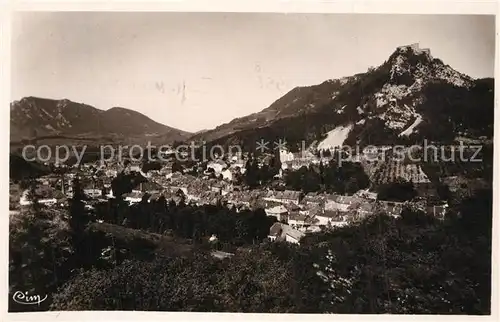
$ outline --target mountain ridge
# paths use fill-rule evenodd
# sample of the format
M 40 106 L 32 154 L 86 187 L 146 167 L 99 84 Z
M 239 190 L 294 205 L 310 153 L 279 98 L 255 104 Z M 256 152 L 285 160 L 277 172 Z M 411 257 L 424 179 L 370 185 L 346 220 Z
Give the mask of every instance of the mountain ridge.
M 13 142 L 48 136 L 93 136 L 98 137 L 110 135 L 118 136 L 162 136 L 168 141 L 183 140 L 189 137 L 191 133 L 167 126 L 155 121 L 139 112 L 122 107 L 113 107 L 107 110 L 101 110 L 87 104 L 74 102 L 68 99 L 52 99 L 32 96 L 28 96 L 11 103 L 10 107 L 11 119 L 10 123 L 11 133 L 11 138 Z
M 421 49 L 417 43 L 398 47 L 382 64 L 365 72 L 337 79 L 331 79 L 316 85 L 294 88 L 266 108 L 259 112 L 238 118 L 203 133 L 193 136 L 192 140 L 200 140 L 220 144 L 240 144 L 255 148 L 255 142 L 264 139 L 271 142 L 286 137 L 287 141 L 297 145 L 302 139 L 310 143 L 322 139 L 332 130 L 338 127 L 350 125 L 352 127 L 345 141 L 349 144 L 393 144 L 399 142 L 417 142 L 424 138 L 450 140 L 459 133 L 469 131 L 472 136 L 485 135 L 492 136 L 493 102 L 493 79 L 475 79 L 457 71 L 437 58 L 433 58 L 429 49 Z M 446 113 L 451 115 L 449 119 L 445 118 Z

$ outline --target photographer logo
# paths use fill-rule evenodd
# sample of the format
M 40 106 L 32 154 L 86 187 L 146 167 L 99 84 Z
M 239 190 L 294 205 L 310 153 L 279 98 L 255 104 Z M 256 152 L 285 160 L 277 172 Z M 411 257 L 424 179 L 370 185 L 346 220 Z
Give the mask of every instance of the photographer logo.
M 47 294 L 43 297 L 39 295 L 29 295 L 29 292 L 25 292 L 17 291 L 13 294 L 13 299 L 16 303 L 26 305 L 32 305 L 36 304 L 38 305 L 47 299 Z

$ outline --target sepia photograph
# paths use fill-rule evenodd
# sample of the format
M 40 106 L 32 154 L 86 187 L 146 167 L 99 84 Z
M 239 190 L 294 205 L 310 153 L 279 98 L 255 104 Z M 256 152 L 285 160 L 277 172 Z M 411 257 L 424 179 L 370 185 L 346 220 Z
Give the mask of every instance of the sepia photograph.
M 17 11 L 11 16 L 8 280 L 8 312 L 119 311 L 355 314 L 490 315 L 492 311 L 493 161 L 495 48 L 495 15 L 328 13 L 215 12 Z

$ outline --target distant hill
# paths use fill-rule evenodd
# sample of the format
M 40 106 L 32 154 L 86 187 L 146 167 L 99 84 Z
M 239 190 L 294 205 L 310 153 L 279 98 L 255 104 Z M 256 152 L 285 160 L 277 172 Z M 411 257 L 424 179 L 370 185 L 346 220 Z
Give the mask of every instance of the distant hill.
M 10 106 L 11 118 L 10 126 L 11 136 L 11 141 L 18 142 L 25 139 L 62 137 L 66 139 L 75 138 L 91 138 L 112 137 L 116 139 L 129 138 L 147 138 L 161 136 L 163 140 L 170 142 L 184 140 L 192 134 L 156 122 L 138 112 L 120 107 L 116 107 L 103 111 L 89 105 L 73 102 L 67 99 L 57 100 L 34 97 L 26 97 L 18 101 L 14 101 Z
M 398 47 L 380 66 L 371 68 L 366 72 L 339 79 L 328 80 L 318 85 L 293 89 L 261 112 L 235 119 L 214 129 L 194 135 L 191 139 L 219 144 L 238 144 L 250 150 L 255 148 L 255 142 L 264 139 L 270 142 L 285 138 L 290 149 L 295 150 L 304 139 L 308 145 L 316 141 L 320 144 L 326 139 L 331 142 L 353 145 L 413 143 L 425 139 L 444 142 L 452 141 L 457 137 L 493 137 L 494 79 L 474 79 L 457 71 L 431 55 L 430 50 L 419 48 L 418 44 Z M 338 138 L 328 137 L 328 133 L 343 136 Z
M 32 162 L 25 160 L 22 156 L 14 154 L 10 154 L 9 169 L 10 179 L 15 180 L 24 180 L 36 178 L 50 173 L 50 169 L 46 166 L 40 163 L 36 162 Z

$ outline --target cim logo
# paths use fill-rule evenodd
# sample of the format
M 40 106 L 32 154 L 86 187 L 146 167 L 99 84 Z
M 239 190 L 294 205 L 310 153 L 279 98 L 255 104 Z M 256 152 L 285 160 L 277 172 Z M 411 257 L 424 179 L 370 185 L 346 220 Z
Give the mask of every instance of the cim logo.
M 46 294 L 43 298 L 39 295 L 29 295 L 29 292 L 24 292 L 18 291 L 14 293 L 13 298 L 14 301 L 19 304 L 28 305 L 32 305 L 36 304 L 38 305 L 47 299 L 47 295 Z

